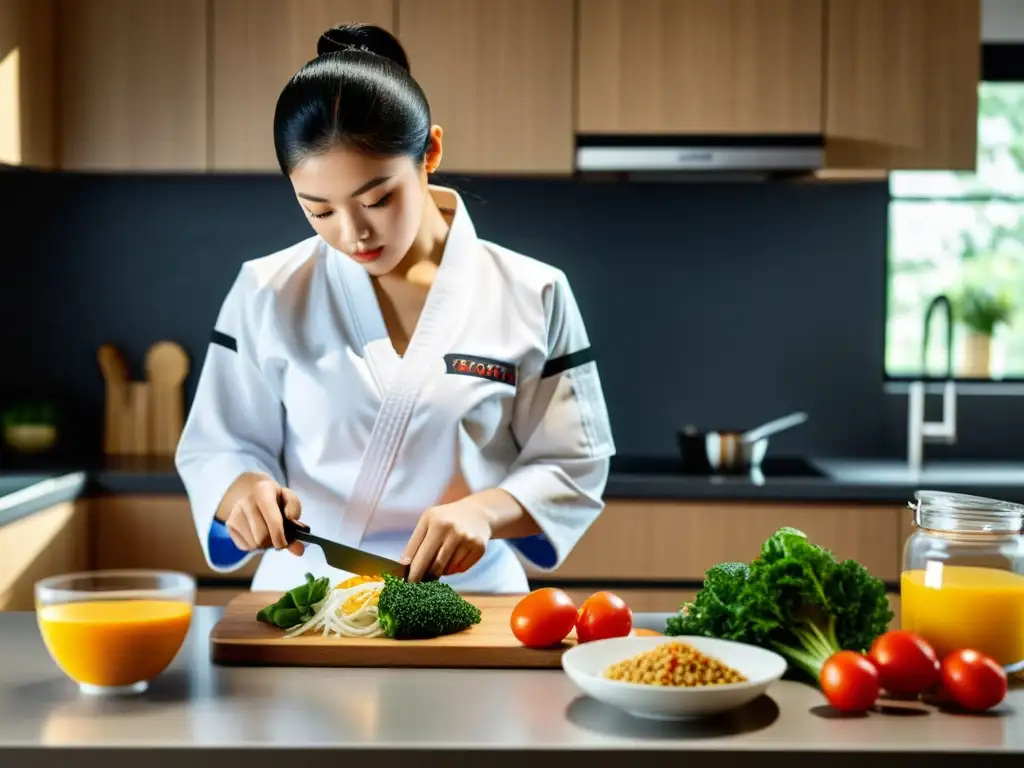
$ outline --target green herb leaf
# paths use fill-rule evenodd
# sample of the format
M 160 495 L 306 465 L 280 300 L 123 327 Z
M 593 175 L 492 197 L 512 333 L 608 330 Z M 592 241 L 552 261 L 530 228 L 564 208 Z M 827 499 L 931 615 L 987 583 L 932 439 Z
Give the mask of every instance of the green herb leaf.
M 288 591 L 276 602 L 260 610 L 257 615 L 257 620 L 284 629 L 289 629 L 311 619 L 316 612 L 318 604 L 322 602 L 330 591 L 329 577 L 314 578 L 311 573 L 307 573 L 305 583 Z

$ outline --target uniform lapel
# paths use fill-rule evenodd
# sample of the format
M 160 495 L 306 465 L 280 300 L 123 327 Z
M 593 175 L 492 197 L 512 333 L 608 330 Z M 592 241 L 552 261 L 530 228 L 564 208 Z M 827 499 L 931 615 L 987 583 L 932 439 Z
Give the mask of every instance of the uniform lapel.
M 440 265 L 404 356 L 398 357 L 389 341 L 379 306 L 365 270 L 359 270 L 366 282 L 365 290 L 360 290 L 359 302 L 373 301 L 374 311 L 362 314 L 373 327 L 364 329 L 369 333 L 380 333 L 386 343 L 379 345 L 370 353 L 384 392 L 383 400 L 361 462 L 342 524 L 343 540 L 359 543 L 381 498 L 424 384 L 432 372 L 443 365 L 443 355 L 452 336 L 465 321 L 474 278 L 479 246 L 475 230 L 462 201 L 455 192 L 443 188 L 431 187 L 431 192 L 441 208 L 449 207 L 455 210 Z

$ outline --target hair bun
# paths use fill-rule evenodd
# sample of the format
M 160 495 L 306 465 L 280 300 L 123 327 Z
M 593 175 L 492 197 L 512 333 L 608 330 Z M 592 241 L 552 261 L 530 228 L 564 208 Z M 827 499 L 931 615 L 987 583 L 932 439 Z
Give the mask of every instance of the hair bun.
M 365 23 L 340 24 L 324 32 L 320 37 L 317 44 L 317 56 L 351 50 L 362 51 L 389 59 L 408 71 L 410 67 L 405 51 L 397 39 L 388 31 L 376 25 Z

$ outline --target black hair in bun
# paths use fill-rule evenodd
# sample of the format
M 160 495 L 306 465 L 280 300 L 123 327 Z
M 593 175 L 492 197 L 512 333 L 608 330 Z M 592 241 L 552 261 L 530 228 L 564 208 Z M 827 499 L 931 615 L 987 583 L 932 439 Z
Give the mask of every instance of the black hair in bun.
M 273 128 L 276 155 L 282 171 L 286 176 L 307 156 L 324 152 L 338 144 L 350 146 L 376 157 L 410 156 L 417 164 L 422 162 L 429 144 L 431 113 L 426 96 L 411 75 L 408 59 L 399 41 L 388 30 L 369 24 L 346 24 L 331 28 L 321 35 L 317 44 L 318 56 L 301 67 L 286 84 L 277 101 Z
M 317 45 L 317 54 L 320 56 L 331 53 L 355 50 L 360 50 L 390 59 L 406 70 L 410 70 L 408 58 L 399 41 L 388 30 L 369 24 L 347 24 L 334 27 L 324 32 L 319 39 Z

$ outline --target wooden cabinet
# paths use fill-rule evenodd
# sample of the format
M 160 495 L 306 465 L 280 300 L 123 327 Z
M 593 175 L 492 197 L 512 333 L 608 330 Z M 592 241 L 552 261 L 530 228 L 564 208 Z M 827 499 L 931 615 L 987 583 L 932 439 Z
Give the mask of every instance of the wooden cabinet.
M 762 543 L 781 526 L 792 526 L 804 531 L 813 542 L 832 550 L 840 559 L 851 558 L 863 564 L 871 574 L 888 582 L 898 581 L 901 561 L 901 508 L 897 505 L 699 501 L 641 501 L 613 500 L 557 571 L 549 575 L 530 570 L 531 578 L 566 580 L 590 580 L 700 583 L 706 570 L 717 563 L 738 560 L 749 562 L 759 554 Z
M 328 28 L 344 22 L 366 22 L 394 30 L 393 0 L 212 0 L 210 121 L 211 133 L 211 171 L 279 172 L 274 150 L 272 128 L 276 100 L 287 80 L 301 65 L 316 57 L 317 38 Z
M 195 528 L 188 499 L 183 495 L 119 495 L 88 498 L 93 544 L 92 553 L 94 568 L 149 568 L 179 570 L 204 579 L 248 579 L 254 574 L 260 559 L 255 557 L 240 569 L 225 573 L 215 571 L 207 565 Z
M 829 0 L 826 126 L 828 136 L 827 165 L 839 168 L 933 169 L 974 169 L 976 160 L 978 99 L 977 90 L 980 77 L 980 0 Z
M 804 531 L 813 542 L 829 549 L 840 559 L 854 558 L 889 586 L 889 602 L 895 614 L 891 627 L 900 627 L 898 583 L 903 543 L 909 530 L 907 511 L 898 504 L 736 502 L 613 500 L 565 561 L 563 566 L 550 574 L 526 566 L 532 587 L 554 584 L 563 588 L 578 605 L 597 590 L 608 589 L 621 596 L 635 612 L 673 612 L 695 596 L 708 567 L 725 561 L 749 561 L 758 556 L 762 542 L 780 527 L 788 525 Z
M 578 102 L 577 131 L 585 133 L 659 134 L 663 133 L 738 134 L 815 133 L 822 131 L 822 30 L 825 0 L 579 0 L 579 37 L 577 42 Z
M 61 168 L 87 171 L 205 171 L 207 164 L 207 2 L 198 0 L 57 0 L 55 8 L 57 86 L 59 113 Z
M 677 612 L 683 603 L 694 599 L 697 589 L 655 588 L 621 588 L 612 584 L 609 589 L 622 598 L 634 613 L 646 612 L 671 613 Z M 603 587 L 598 584 L 591 587 L 575 587 L 568 583 L 565 587 L 566 592 L 578 607 L 585 599 Z M 889 627 L 897 630 L 900 626 L 900 596 L 896 593 L 892 592 L 887 595 L 894 617 Z M 209 595 L 205 596 L 206 604 L 223 604 L 231 597 L 219 595 L 212 591 Z
M 430 101 L 433 119 L 445 132 L 441 172 L 557 175 L 570 173 L 573 167 L 573 0 L 398 0 L 398 35 L 410 59 L 411 70 Z
M 91 567 L 88 510 L 84 501 L 78 500 L 58 504 L 0 527 L 0 611 L 34 611 L 34 586 L 36 581 L 50 576 L 87 570 Z
M 825 134 L 827 172 L 837 174 L 904 169 L 971 169 L 975 168 L 982 0 L 254 0 L 0 0 L 0 163 L 87 171 L 214 172 L 278 172 L 272 137 L 273 108 L 286 79 L 314 55 L 317 37 L 324 29 L 346 20 L 371 22 L 397 32 L 446 138 L 441 172 L 541 176 L 570 174 L 574 168 L 574 134 Z
M 0 0 L 0 164 L 45 168 L 52 168 L 55 159 L 54 130 L 53 0 Z

